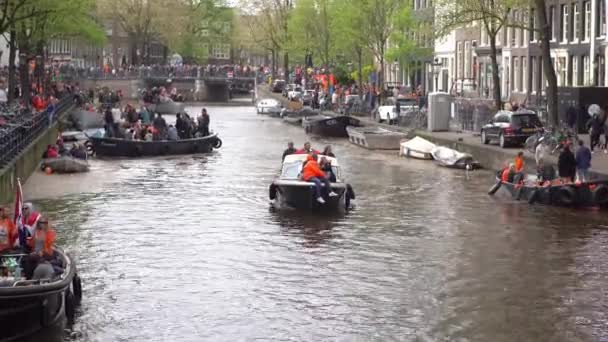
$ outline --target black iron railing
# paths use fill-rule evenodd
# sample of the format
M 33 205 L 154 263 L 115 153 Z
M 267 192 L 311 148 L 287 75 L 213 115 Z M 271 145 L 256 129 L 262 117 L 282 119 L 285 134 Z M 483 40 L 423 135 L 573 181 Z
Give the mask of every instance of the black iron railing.
M 5 111 L 0 112 L 0 116 L 4 122 L 0 126 L 0 170 L 11 164 L 16 157 L 28 146 L 44 133 L 50 126 L 58 120 L 58 116 L 73 104 L 74 96 L 69 94 L 61 99 L 53 111 L 33 112 L 28 109 L 19 109 L 15 107 L 4 107 Z

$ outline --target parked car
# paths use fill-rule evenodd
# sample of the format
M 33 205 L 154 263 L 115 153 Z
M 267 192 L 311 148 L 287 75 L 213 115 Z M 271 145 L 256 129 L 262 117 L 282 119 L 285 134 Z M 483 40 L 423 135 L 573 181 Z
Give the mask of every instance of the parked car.
M 281 79 L 277 79 L 272 82 L 272 92 L 277 93 L 278 93 L 282 92 L 285 86 L 285 81 Z
M 301 87 L 296 86 L 291 90 L 288 93 L 288 100 L 293 101 L 297 101 L 301 99 L 303 94 L 303 91 Z
M 288 93 L 292 90 L 295 89 L 296 85 L 294 84 L 286 84 L 282 92 L 282 96 L 287 97 L 288 97 Z
M 535 133 L 537 129 L 543 127 L 538 115 L 534 112 L 529 110 L 511 111 L 501 110 L 485 125 L 481 129 L 481 140 L 483 144 L 487 144 L 493 140 L 498 141 L 500 147 L 504 148 L 510 145 L 516 145 L 520 146 L 524 144 L 527 138 Z
M 386 100 L 384 104 L 377 109 L 378 119 L 379 122 L 385 122 L 391 124 L 398 122 L 399 116 L 402 116 L 409 112 L 418 110 L 418 104 L 416 99 L 406 98 L 398 98 L 397 100 L 400 105 L 400 111 L 401 112 L 397 113 L 396 108 L 396 103 L 395 99 L 391 97 Z

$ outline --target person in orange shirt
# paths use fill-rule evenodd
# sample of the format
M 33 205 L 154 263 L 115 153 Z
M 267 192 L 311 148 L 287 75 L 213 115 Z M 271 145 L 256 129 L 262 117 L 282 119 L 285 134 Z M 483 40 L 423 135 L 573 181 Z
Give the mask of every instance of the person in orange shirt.
M 523 159 L 523 153 L 521 150 L 517 155 L 515 159 L 515 163 L 514 164 L 515 168 L 515 172 L 520 173 L 524 171 L 524 167 L 525 165 Z
M 515 172 L 515 167 L 513 163 L 512 163 L 502 171 L 501 177 L 501 181 L 505 183 L 509 183 L 513 180 L 513 176 Z
M 331 189 L 331 185 L 325 173 L 321 170 L 317 161 L 318 157 L 316 154 L 312 154 L 307 157 L 307 160 L 303 168 L 302 173 L 302 179 L 305 181 L 314 183 L 315 195 L 317 202 L 324 204 L 325 200 L 322 198 L 321 193 L 322 181 L 329 192 L 329 197 L 334 197 L 338 195 Z
M 32 252 L 42 257 L 52 257 L 54 254 L 53 248 L 52 248 L 56 238 L 56 234 L 54 230 L 49 225 L 48 221 L 45 217 L 41 217 L 36 224 L 36 228 L 32 235 L 31 239 L 28 240 L 28 246 Z
M 18 237 L 18 232 L 14 223 L 9 217 L 9 213 L 8 209 L 4 207 L 0 207 L 0 253 L 12 249 Z

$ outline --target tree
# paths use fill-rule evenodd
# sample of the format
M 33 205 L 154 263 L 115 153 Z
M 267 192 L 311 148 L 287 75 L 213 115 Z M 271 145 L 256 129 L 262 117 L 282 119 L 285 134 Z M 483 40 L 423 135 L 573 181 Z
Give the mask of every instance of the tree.
M 298 57 L 298 59 L 303 61 L 305 55 L 311 53 L 320 60 L 321 64 L 328 66 L 335 55 L 335 41 L 337 37 L 334 31 L 334 13 L 330 13 L 331 9 L 331 4 L 329 0 L 300 0 L 290 15 L 288 23 L 288 32 L 289 40 L 286 45 L 286 49 L 292 54 Z
M 547 19 L 547 8 L 545 0 L 534 0 L 533 4 L 536 8 L 536 12 L 539 25 L 538 33 L 540 34 L 540 44 L 544 71 L 547 82 L 547 89 L 546 93 L 547 99 L 547 109 L 549 116 L 549 124 L 557 128 L 558 122 L 559 124 L 557 109 L 557 79 L 554 67 L 551 61 L 550 47 L 551 31 L 551 27 Z M 530 27 L 531 31 L 538 30 L 534 27 Z

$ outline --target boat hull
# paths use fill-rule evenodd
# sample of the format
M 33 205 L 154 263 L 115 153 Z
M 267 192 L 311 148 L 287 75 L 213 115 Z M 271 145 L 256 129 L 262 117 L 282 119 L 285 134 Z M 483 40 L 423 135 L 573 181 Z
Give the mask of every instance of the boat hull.
M 43 160 L 41 166 L 42 170 L 49 166 L 54 173 L 73 173 L 88 172 L 90 167 L 87 161 L 68 156 L 63 156 L 56 158 L 48 158 Z
M 131 157 L 154 156 L 206 153 L 212 152 L 213 148 L 220 148 L 222 143 L 216 134 L 205 137 L 172 141 L 152 141 L 128 140 L 109 138 L 99 138 L 91 137 L 90 140 L 96 155 L 100 156 L 119 157 Z
M 360 128 L 348 126 L 346 128 L 350 142 L 356 145 L 369 149 L 394 150 L 398 150 L 400 147 L 400 142 L 407 137 L 405 133 L 395 132 L 379 128 L 373 129 L 368 129 L 364 127 Z
M 326 203 L 321 205 L 316 199 L 314 195 L 313 183 L 298 181 L 286 181 L 277 180 L 273 184 L 277 189 L 276 199 L 274 201 L 276 207 L 283 208 L 292 208 L 301 210 L 316 211 L 324 211 L 341 212 L 346 210 L 346 188 L 344 184 L 340 183 L 332 183 L 332 190 L 339 195 L 334 197 L 329 197 L 327 189 L 322 188 L 322 195 Z
M 519 185 L 506 182 L 501 182 L 497 176 L 496 181 L 501 183 L 500 189 L 503 189 L 515 199 L 532 203 L 538 203 L 548 205 L 570 207 L 604 207 L 608 206 L 608 180 L 588 183 L 559 185 L 546 187 L 537 186 Z
M 410 158 L 425 160 L 432 160 L 433 158 L 431 153 L 429 152 L 423 152 L 408 148 L 402 148 L 400 153 L 403 156 Z
M 72 283 L 75 276 L 75 269 L 68 256 L 62 253 L 63 258 L 68 261 L 63 278 L 54 282 L 38 285 L 34 285 L 10 287 L 0 287 L 0 332 L 0 341 L 11 341 L 34 333 L 46 327 L 51 327 L 63 322 L 66 316 L 65 311 L 66 295 L 71 292 Z
M 303 120 L 303 126 L 306 132 L 307 133 L 321 136 L 334 137 L 349 137 L 345 127 L 349 126 L 357 127 L 361 126 L 360 120 L 349 116 L 338 116 L 336 117 L 332 117 L 317 119 Z

